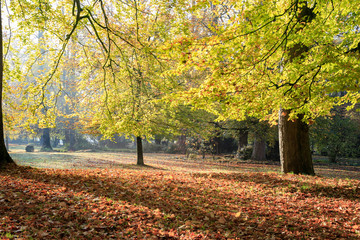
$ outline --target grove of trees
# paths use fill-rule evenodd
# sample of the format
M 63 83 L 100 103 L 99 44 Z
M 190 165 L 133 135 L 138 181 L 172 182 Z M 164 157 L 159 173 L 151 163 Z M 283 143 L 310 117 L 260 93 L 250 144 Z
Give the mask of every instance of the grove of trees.
M 142 141 L 159 135 L 174 139 L 185 134 L 215 139 L 214 131 L 227 130 L 238 139 L 239 150 L 246 145 L 249 131 L 253 134 L 254 148 L 253 158 L 264 160 L 267 136 L 278 135 L 281 169 L 284 173 L 315 174 L 311 153 L 310 131 L 313 131 L 312 140 L 316 139 L 319 149 L 334 139 L 331 154 L 333 162 L 344 148 L 337 146 L 339 134 L 325 138 L 324 123 L 330 116 L 335 124 L 347 124 L 345 119 L 351 119 L 348 111 L 355 107 L 360 97 L 358 77 L 360 73 L 359 56 L 360 50 L 358 6 L 350 1 L 315 0 L 239 1 L 235 0 L 209 1 L 182 0 L 178 1 L 128 0 L 121 1 L 41 0 L 21 0 L 17 1 L 2 1 L 1 12 L 4 32 L 1 32 L 1 89 L 4 97 L 0 118 L 0 165 L 11 163 L 11 159 L 5 147 L 3 122 L 7 123 L 6 129 L 41 129 L 45 132 L 58 126 L 63 126 L 68 144 L 75 142 L 75 130 L 111 138 L 118 135 L 136 139 L 138 150 L 138 165 L 143 165 Z M 339 108 L 344 109 L 337 116 L 333 113 Z M 11 97 L 15 92 L 20 98 Z M 273 132 L 277 124 L 278 134 Z M 8 52 L 4 57 L 3 48 Z M 12 118 L 8 121 L 2 117 Z

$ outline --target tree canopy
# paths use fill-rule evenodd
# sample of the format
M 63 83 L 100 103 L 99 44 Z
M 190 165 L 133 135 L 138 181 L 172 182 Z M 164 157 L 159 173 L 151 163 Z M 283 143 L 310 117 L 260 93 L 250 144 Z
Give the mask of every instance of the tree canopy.
M 304 120 L 308 121 L 322 115 L 328 114 L 332 107 L 347 102 L 356 103 L 359 97 L 357 77 L 359 73 L 359 53 L 356 47 L 360 41 L 358 35 L 359 17 L 359 9 L 350 1 L 299 1 L 232 1 L 209 3 L 205 1 L 197 3 L 192 9 L 192 14 L 199 15 L 207 8 L 212 8 L 214 14 L 220 19 L 215 27 L 209 22 L 207 26 L 215 33 L 201 38 L 194 37 L 188 34 L 185 45 L 189 60 L 184 68 L 194 68 L 200 71 L 209 71 L 202 85 L 189 90 L 187 96 L 192 104 L 200 108 L 216 103 L 216 112 L 223 120 L 228 118 L 242 120 L 247 116 L 253 116 L 275 123 L 279 108 L 291 109 L 291 117 L 296 118 L 298 114 L 305 114 Z M 346 95 L 340 96 L 333 94 L 340 91 L 346 91 Z M 185 20 L 184 26 L 188 24 Z

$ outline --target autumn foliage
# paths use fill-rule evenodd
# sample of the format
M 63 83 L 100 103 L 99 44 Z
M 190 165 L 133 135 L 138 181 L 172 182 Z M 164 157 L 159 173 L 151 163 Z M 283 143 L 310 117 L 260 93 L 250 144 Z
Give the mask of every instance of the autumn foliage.
M 4 239 L 10 238 L 21 239 L 311 239 L 360 239 L 360 180 L 303 176 L 271 172 L 213 173 L 166 171 L 154 168 L 134 169 L 110 169 L 68 170 L 38 169 L 27 167 L 7 168 L 0 172 L 0 236 Z

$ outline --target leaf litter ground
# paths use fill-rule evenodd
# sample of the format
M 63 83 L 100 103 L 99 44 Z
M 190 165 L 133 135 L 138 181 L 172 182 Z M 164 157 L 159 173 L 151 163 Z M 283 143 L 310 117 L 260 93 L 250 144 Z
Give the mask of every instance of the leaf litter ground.
M 313 177 L 277 173 L 277 165 L 220 163 L 206 162 L 198 160 L 186 161 L 180 156 L 157 154 L 148 154 L 144 161 L 149 165 L 141 168 L 133 166 L 135 154 L 112 153 L 71 153 L 65 156 L 65 163 L 61 165 L 61 155 L 52 157 L 58 169 L 52 168 L 51 154 L 47 157 L 42 153 L 33 153 L 34 160 L 27 159 L 28 168 L 16 152 L 12 155 L 22 167 L 12 167 L 0 171 L 0 235 L 2 239 L 243 239 L 360 239 L 360 185 L 358 169 L 348 168 L 322 167 L 316 169 L 320 176 Z M 48 168 L 32 168 L 37 166 Z

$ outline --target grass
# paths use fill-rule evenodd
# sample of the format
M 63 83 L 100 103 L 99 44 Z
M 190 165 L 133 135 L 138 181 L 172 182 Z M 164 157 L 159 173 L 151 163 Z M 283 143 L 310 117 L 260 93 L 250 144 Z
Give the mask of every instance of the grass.
M 136 161 L 136 154 L 131 152 L 80 152 L 39 152 L 39 148 L 35 148 L 35 152 L 26 154 L 24 145 L 11 145 L 11 155 L 18 165 L 40 168 L 69 169 L 90 169 L 99 168 L 130 169 L 143 169 L 135 165 Z M 177 154 L 151 153 L 146 153 L 144 157 L 145 164 L 153 168 L 158 169 L 171 171 L 190 172 L 217 173 L 221 172 L 226 173 L 253 172 L 276 172 L 280 173 L 280 168 L 279 163 L 273 162 L 269 162 L 272 164 L 267 164 L 252 162 L 221 159 L 214 160 L 210 157 L 204 160 L 200 158 L 194 159 L 185 159 L 184 155 Z M 355 164 L 344 164 L 338 165 L 327 162 L 325 157 L 314 156 L 314 161 L 316 174 L 320 176 L 341 178 L 360 179 L 360 167 Z

